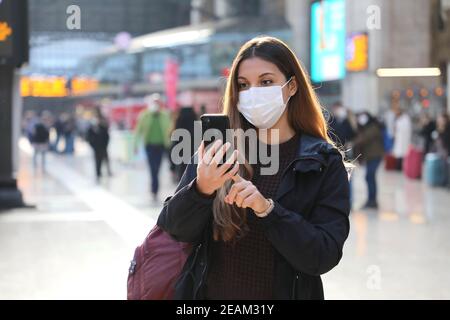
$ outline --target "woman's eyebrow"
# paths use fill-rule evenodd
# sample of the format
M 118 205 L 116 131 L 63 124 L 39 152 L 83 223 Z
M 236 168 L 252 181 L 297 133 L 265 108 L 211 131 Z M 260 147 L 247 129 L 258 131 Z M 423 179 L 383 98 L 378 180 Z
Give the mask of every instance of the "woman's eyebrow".
M 275 75 L 274 73 L 270 72 L 266 72 L 258 76 L 258 78 L 265 77 L 263 76 L 270 75 Z M 247 80 L 244 76 L 238 76 L 238 80 L 239 79 Z
M 273 75 L 275 74 L 270 72 L 266 72 L 264 73 L 260 75 L 259 74 L 259 78 L 263 77 L 267 75 Z

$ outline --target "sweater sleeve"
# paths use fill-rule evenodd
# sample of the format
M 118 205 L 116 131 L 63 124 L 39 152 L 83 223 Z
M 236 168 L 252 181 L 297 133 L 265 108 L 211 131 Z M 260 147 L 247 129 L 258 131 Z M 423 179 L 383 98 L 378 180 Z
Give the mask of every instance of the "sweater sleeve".
M 188 165 L 176 190 L 173 196 L 169 197 L 164 201 L 163 208 L 159 216 L 157 223 L 160 227 L 171 235 L 175 239 L 182 242 L 196 243 L 201 240 L 204 230 L 212 218 L 212 207 L 215 195 L 209 196 L 203 195 L 197 190 L 196 183 L 196 164 L 192 163 Z
M 312 210 L 310 218 L 306 220 L 301 214 L 284 208 L 280 203 L 276 202 L 273 211 L 265 218 L 260 219 L 265 227 L 268 238 L 279 253 L 298 271 L 311 275 L 319 275 L 327 272 L 337 265 L 342 256 L 343 245 L 349 234 L 349 221 L 348 216 L 350 211 L 349 190 L 349 184 L 346 170 L 341 160 L 337 159 L 330 164 L 316 204 Z

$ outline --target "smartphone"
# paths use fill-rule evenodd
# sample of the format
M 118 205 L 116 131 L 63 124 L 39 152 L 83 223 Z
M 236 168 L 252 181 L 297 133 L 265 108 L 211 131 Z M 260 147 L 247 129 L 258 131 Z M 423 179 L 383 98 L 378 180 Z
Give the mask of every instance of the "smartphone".
M 205 114 L 200 117 L 202 128 L 202 138 L 205 144 L 205 149 L 210 145 L 218 138 L 222 140 L 224 145 L 226 142 L 230 142 L 233 147 L 233 141 L 228 141 L 232 139 L 227 139 L 227 129 L 230 129 L 229 119 L 227 115 L 219 114 Z M 222 163 L 226 161 L 227 158 L 225 154 Z M 230 148 L 227 154 L 231 154 Z

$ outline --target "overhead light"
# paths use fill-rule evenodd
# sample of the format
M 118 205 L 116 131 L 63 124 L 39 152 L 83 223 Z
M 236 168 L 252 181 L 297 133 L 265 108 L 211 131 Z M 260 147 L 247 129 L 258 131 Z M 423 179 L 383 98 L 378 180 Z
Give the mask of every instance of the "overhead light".
M 440 76 L 441 72 L 439 68 L 381 68 L 376 71 L 377 76 L 382 77 L 433 77 Z
M 194 30 L 177 32 L 169 34 L 153 35 L 144 40 L 143 46 L 147 48 L 154 47 L 165 47 L 174 46 L 189 43 L 197 43 L 207 41 L 209 37 L 212 33 L 212 30 L 208 29 L 201 30 Z

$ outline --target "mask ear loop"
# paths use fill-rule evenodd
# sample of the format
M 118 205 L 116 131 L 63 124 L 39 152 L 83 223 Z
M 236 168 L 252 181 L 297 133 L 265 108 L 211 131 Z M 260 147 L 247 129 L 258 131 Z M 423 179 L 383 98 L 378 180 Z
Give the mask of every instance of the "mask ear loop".
M 287 82 L 280 88 L 283 88 L 285 86 L 292 80 L 293 76 L 291 76 Z M 291 95 L 290 94 L 285 104 L 286 108 L 288 103 L 289 102 L 291 97 L 293 96 Z
M 289 96 L 285 104 L 286 108 L 288 104 L 290 100 L 290 98 L 293 96 Z
M 285 82 L 287 83 L 283 84 L 281 88 L 285 88 L 283 87 L 285 86 L 292 80 L 293 76 L 292 76 Z

